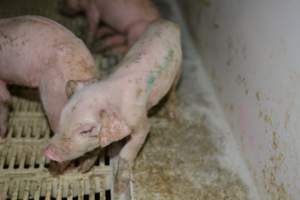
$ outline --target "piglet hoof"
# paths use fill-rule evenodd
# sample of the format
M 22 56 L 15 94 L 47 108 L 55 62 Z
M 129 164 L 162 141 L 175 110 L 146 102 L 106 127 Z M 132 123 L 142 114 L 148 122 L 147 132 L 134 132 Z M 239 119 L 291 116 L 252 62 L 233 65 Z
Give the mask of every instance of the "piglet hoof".
M 118 187 L 126 187 L 126 191 L 121 191 L 123 192 L 117 191 L 116 190 L 115 188 L 114 196 L 114 200 L 130 200 L 132 199 L 130 194 L 129 185 L 125 185 L 130 183 L 123 183 L 123 185 L 121 186 L 119 185 Z M 115 187 L 116 189 L 116 186 Z
M 168 118 L 172 120 L 175 120 L 176 118 L 176 112 L 172 111 L 169 111 L 168 114 Z
M 166 106 L 166 107 L 162 109 L 157 113 L 157 117 L 159 117 L 174 121 L 178 120 L 177 119 L 177 113 L 175 108 L 173 107 L 169 108 L 171 107 Z
M 131 174 L 131 166 L 128 161 L 125 160 L 121 158 L 119 158 L 117 165 L 114 171 L 114 195 L 115 195 L 114 199 L 117 200 L 131 200 L 130 186 L 131 178 L 130 180 Z
M 168 102 L 168 104 L 166 106 L 166 110 L 167 118 L 171 120 L 176 120 L 177 118 L 177 111 L 176 104 L 173 102 Z
M 114 200 L 131 200 L 130 185 L 130 178 L 126 179 L 115 178 L 114 187 Z

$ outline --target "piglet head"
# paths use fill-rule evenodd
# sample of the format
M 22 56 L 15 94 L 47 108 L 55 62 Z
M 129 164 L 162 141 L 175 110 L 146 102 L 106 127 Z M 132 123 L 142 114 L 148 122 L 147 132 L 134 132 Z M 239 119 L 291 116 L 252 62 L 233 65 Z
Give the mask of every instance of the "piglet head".
M 51 140 L 49 145 L 45 148 L 45 154 L 49 159 L 61 162 L 77 158 L 90 151 L 98 147 L 104 147 L 115 141 L 117 141 L 129 135 L 131 131 L 125 122 L 125 121 L 119 118 L 116 112 L 112 111 L 107 104 L 107 102 L 103 100 L 106 93 L 101 96 L 101 91 L 97 90 L 96 84 L 80 85 L 74 87 L 74 83 L 72 83 L 75 92 L 71 94 L 71 98 L 61 113 L 58 131 Z M 72 89 L 69 88 L 69 96 Z
M 49 159 L 61 162 L 74 159 L 94 149 L 99 146 L 99 135 L 101 131 L 101 125 L 91 122 L 84 122 L 80 125 L 79 125 L 70 132 L 62 132 L 58 133 L 51 139 L 50 143 L 45 150 L 45 154 Z

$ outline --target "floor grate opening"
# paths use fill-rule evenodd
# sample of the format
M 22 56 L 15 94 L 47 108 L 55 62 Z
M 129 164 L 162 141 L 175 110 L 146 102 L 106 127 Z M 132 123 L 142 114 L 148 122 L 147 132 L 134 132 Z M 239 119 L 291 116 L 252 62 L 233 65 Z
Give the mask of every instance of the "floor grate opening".
M 111 200 L 111 190 L 106 190 L 105 193 L 105 200 Z
M 25 138 L 27 136 L 26 131 L 24 131 L 23 127 L 20 132 L 21 132 L 21 138 Z M 12 138 L 17 138 L 17 131 L 14 131 L 12 135 Z
M 45 163 L 44 166 L 45 168 L 49 168 L 49 163 Z
M 100 200 L 100 193 L 95 193 L 95 200 Z
M 53 137 L 54 136 L 54 132 L 52 131 L 50 131 L 50 137 Z
M 7 152 L 6 156 L 4 153 L 5 158 L 4 156 L 5 161 L 4 162 L 3 169 L 8 169 L 9 167 L 9 158 L 10 156 Z
M 74 166 L 77 167 L 80 165 L 80 159 L 75 159 L 74 162 Z
M 95 166 L 100 166 L 100 158 L 102 157 L 98 156 L 96 162 L 95 161 Z
M 14 167 L 14 169 L 18 169 L 20 167 L 19 164 L 15 164 Z
M 13 111 L 9 114 L 8 129 L 8 135 L 0 142 L 0 200 L 8 200 L 27 199 L 32 200 L 51 199 L 63 199 L 67 200 L 74 199 L 96 199 L 107 200 L 112 198 L 109 192 L 113 184 L 112 172 L 112 168 L 109 164 L 109 158 L 104 150 L 98 157 L 95 166 L 87 173 L 79 173 L 77 168 L 72 168 L 62 175 L 58 176 L 53 176 L 48 172 L 49 164 L 49 160 L 43 154 L 43 150 L 53 135 L 48 126 L 47 120 L 43 114 L 41 109 L 36 110 L 38 102 L 31 102 L 17 97 L 13 97 Z M 78 167 L 79 162 L 75 163 Z
M 27 169 L 31 166 L 30 165 L 26 163 L 25 162 L 24 168 Z
M 104 164 L 108 166 L 110 165 L 110 158 L 107 151 L 105 151 L 104 156 Z
M 89 200 L 89 195 L 84 195 L 83 200 Z

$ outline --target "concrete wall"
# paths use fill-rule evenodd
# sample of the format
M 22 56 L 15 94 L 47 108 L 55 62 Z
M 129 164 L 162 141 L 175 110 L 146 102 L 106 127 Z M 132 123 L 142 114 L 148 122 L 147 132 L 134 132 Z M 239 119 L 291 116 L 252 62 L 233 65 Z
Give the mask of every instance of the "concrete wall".
M 200 53 L 215 85 L 219 99 L 224 109 L 225 115 L 238 143 L 263 199 L 277 200 L 294 199 L 299 199 L 300 193 L 300 1 L 295 0 L 180 0 L 181 6 Z

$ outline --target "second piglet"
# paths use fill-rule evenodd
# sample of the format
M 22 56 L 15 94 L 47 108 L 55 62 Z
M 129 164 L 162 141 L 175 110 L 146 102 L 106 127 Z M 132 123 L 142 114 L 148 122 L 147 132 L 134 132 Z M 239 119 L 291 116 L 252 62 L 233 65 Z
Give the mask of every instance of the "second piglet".
M 116 0 L 112 1 L 108 0 L 65 0 L 65 12 L 71 14 L 82 12 L 86 15 L 88 24 L 87 37 L 87 43 L 90 45 L 96 37 L 101 37 L 107 35 L 111 35 L 113 36 L 103 38 L 102 44 L 94 49 L 104 50 L 108 50 L 112 53 L 125 53 L 128 47 L 132 46 L 143 32 L 144 32 L 149 24 L 159 18 L 159 12 L 152 3 L 151 0 Z M 104 26 L 98 29 L 100 22 L 104 22 L 108 26 Z M 127 42 L 127 45 L 122 45 Z
M 0 136 L 4 137 L 7 127 L 6 123 L 8 111 L 7 104 L 11 98 L 9 91 L 7 89 L 7 84 L 13 84 L 31 87 L 38 88 L 40 93 L 41 99 L 52 130 L 56 133 L 61 112 L 67 101 L 67 96 L 65 90 L 65 86 L 69 80 L 83 80 L 95 78 L 97 72 L 94 61 L 89 51 L 81 40 L 61 25 L 47 18 L 36 16 L 23 16 L 19 17 L 0 19 L 0 128 Z

